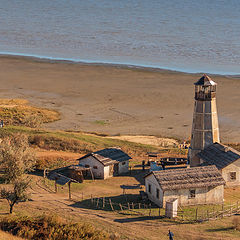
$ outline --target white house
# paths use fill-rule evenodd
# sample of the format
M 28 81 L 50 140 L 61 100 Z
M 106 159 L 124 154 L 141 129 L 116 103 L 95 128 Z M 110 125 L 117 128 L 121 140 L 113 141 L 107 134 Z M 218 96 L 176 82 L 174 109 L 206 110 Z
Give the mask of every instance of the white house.
M 223 202 L 224 186 L 225 182 L 221 175 L 221 174 L 215 166 L 206 166 L 202 167 L 198 167 L 178 169 L 155 171 L 151 172 L 145 176 L 145 188 L 149 199 L 157 205 L 161 207 L 165 207 L 166 202 L 172 199 L 178 199 L 178 204 L 181 206 L 187 205 L 208 204 L 212 203 L 217 204 Z
M 124 153 L 120 148 L 107 148 L 102 150 L 90 153 L 78 159 L 79 161 L 79 165 L 86 167 L 90 167 L 91 168 L 95 178 L 99 178 L 104 179 L 125 173 L 127 173 L 129 169 L 129 161 L 131 158 L 128 154 Z
M 209 165 L 215 165 L 218 169 L 221 172 L 222 176 L 226 182 L 226 186 L 230 187 L 235 186 L 240 186 L 240 152 L 232 148 L 222 144 L 216 142 L 203 150 L 195 156 L 199 158 L 199 162 L 204 166 Z

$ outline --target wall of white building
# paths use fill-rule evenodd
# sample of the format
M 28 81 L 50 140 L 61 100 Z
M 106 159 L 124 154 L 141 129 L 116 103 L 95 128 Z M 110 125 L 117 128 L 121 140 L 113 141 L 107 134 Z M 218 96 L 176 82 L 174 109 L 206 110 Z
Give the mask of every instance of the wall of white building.
M 80 160 L 79 163 L 81 165 L 87 167 L 91 167 L 93 173 L 95 178 L 99 178 L 104 179 L 108 177 L 109 177 L 109 167 L 103 167 L 105 166 L 93 157 L 91 156 L 89 156 L 85 158 Z
M 145 191 L 147 194 L 149 199 L 153 202 L 160 207 L 164 206 L 163 205 L 163 192 L 159 185 L 159 184 L 153 174 L 151 174 L 145 178 Z M 157 191 L 159 191 L 159 195 L 157 197 Z

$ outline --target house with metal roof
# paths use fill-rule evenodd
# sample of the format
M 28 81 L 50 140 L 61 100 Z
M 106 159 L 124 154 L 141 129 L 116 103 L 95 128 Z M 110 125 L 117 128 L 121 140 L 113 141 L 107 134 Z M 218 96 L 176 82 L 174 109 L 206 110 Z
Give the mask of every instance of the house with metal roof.
M 205 204 L 209 204 L 213 203 L 215 204 L 219 204 L 223 202 L 224 189 L 225 182 L 221 174 L 218 169 L 214 166 L 204 166 L 202 167 L 184 168 L 178 169 L 164 170 L 158 171 L 154 171 L 145 176 L 145 185 L 146 193 L 149 199 L 153 202 L 160 207 L 165 207 L 167 201 L 169 201 L 172 199 L 178 199 L 178 204 L 181 206 L 190 205 Z
M 82 166 L 86 167 L 91 168 L 95 178 L 99 178 L 104 179 L 114 176 L 122 174 L 128 172 L 129 166 L 129 161 L 131 158 L 129 155 L 124 152 L 119 148 L 107 148 L 102 150 L 90 153 L 78 159 L 79 161 L 79 165 Z
M 196 157 L 198 157 L 200 162 L 202 166 L 213 165 L 215 165 L 221 173 L 223 177 L 226 182 L 226 186 L 236 186 L 240 185 L 240 152 L 230 147 L 220 143 L 214 143 L 198 153 Z

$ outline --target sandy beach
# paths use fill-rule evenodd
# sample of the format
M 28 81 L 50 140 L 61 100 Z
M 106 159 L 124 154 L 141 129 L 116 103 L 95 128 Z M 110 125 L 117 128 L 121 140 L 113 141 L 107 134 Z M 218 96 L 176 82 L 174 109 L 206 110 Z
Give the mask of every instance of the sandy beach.
M 44 126 L 50 129 L 58 129 L 105 133 L 111 135 L 150 135 L 166 137 L 175 137 L 188 140 L 191 130 L 194 99 L 194 84 L 203 74 L 190 74 L 164 70 L 110 65 L 76 63 L 52 61 L 24 57 L 0 56 L 0 98 L 23 98 L 29 100 L 34 105 L 57 110 L 61 113 L 61 120 Z M 226 142 L 240 142 L 240 77 L 213 75 L 209 75 L 217 84 L 217 103 L 219 118 L 221 141 Z

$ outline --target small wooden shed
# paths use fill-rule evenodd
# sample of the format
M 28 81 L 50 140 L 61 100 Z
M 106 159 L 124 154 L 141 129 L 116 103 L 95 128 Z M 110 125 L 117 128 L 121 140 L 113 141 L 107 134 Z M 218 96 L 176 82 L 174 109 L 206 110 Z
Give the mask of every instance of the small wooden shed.
M 215 166 L 205 166 L 203 167 L 199 167 L 176 169 L 156 171 L 151 172 L 145 176 L 145 190 L 147 194 L 149 199 L 156 204 L 161 207 L 165 207 L 167 201 L 174 199 L 178 199 L 178 204 L 181 206 L 187 205 L 208 204 L 212 203 L 217 204 L 223 203 L 224 187 L 225 182 L 221 175 L 221 174 Z
M 198 153 L 196 157 L 198 157 L 200 162 L 202 166 L 211 165 L 215 165 L 218 169 L 221 172 L 222 176 L 226 182 L 226 186 L 230 187 L 233 186 L 240 186 L 240 152 L 230 147 L 223 144 L 219 143 L 216 142 Z
M 120 175 L 129 171 L 129 161 L 131 158 L 129 155 L 124 152 L 119 148 L 107 148 L 102 150 L 90 153 L 78 159 L 79 161 L 79 166 L 83 166 L 91 169 L 93 173 L 95 178 L 99 178 L 104 179 L 114 176 Z

